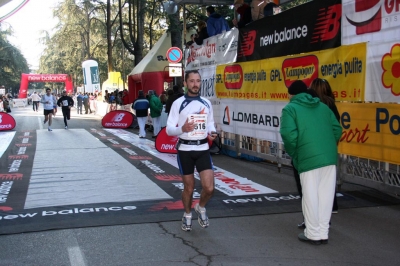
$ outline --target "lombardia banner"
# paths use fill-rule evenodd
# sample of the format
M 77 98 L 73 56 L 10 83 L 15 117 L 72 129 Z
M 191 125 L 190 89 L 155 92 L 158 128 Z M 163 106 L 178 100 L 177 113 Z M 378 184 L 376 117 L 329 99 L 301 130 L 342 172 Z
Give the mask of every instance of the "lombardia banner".
M 241 63 L 235 63 L 217 66 L 216 73 L 216 92 L 218 98 L 249 100 L 264 100 L 287 101 L 287 88 L 296 80 L 302 80 L 309 86 L 314 78 L 319 78 L 326 79 L 330 84 L 337 100 L 340 101 L 364 101 L 364 96 L 366 65 L 366 42 L 352 45 L 344 46 L 336 48 L 293 56 L 288 56 Z

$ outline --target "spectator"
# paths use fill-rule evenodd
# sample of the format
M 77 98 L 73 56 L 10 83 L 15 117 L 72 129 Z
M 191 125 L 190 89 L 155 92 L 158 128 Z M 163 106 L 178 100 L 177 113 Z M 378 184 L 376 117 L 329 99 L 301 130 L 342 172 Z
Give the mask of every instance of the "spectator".
M 77 114 L 82 114 L 83 98 L 84 98 L 80 92 L 79 91 L 77 98 L 76 96 L 77 102 Z
M 136 111 L 135 112 L 137 119 L 139 127 L 139 138 L 144 138 L 146 137 L 146 133 L 145 128 L 148 114 L 148 110 L 150 106 L 148 100 L 146 99 L 142 90 L 140 90 L 137 98 L 132 105 L 132 109 Z
M 194 43 L 194 39 L 196 36 L 196 34 L 191 34 L 190 38 L 191 40 L 186 43 L 186 48 L 188 48 Z
M 36 91 L 35 91 L 32 96 L 31 98 L 32 98 L 33 111 L 39 112 L 38 111 L 39 103 L 41 99 L 39 95 L 38 95 Z
M 150 111 L 150 115 L 152 118 L 153 127 L 154 129 L 152 138 L 156 138 L 158 134 L 161 129 L 161 113 L 163 106 L 161 103 L 160 99 L 156 96 L 153 90 L 149 90 L 148 92 L 149 98 Z
M 253 21 L 252 20 L 251 7 L 246 3 L 244 3 L 244 0 L 235 0 L 234 5 L 234 9 L 236 10 L 237 14 L 237 19 L 232 20 L 233 23 L 235 27 L 240 28 L 244 27 L 244 26 Z
M 251 5 L 251 12 L 252 20 L 254 21 L 260 19 L 264 17 L 264 9 L 267 4 L 270 1 L 266 0 L 252 0 Z
M 270 16 L 274 15 L 274 8 L 278 7 L 278 5 L 276 5 L 273 1 L 269 1 L 265 7 L 264 10 L 264 17 Z
M 206 22 L 202 21 L 199 21 L 197 24 L 198 29 L 198 33 L 194 40 L 197 45 L 201 45 L 203 44 L 203 40 L 208 38 L 209 36 L 207 32 L 207 26 Z
M 167 98 L 166 94 L 161 94 L 159 97 L 162 105 L 165 105 L 166 104 Z
M 226 31 L 229 31 L 230 29 L 226 20 L 219 14 L 215 13 L 215 10 L 213 6 L 209 6 L 206 8 L 208 17 L 209 17 L 207 21 L 207 32 L 209 37 L 211 37 L 222 33 Z
M 182 91 L 178 85 L 174 85 L 173 88 L 173 95 L 172 95 L 169 97 L 168 97 L 165 110 L 166 113 L 169 114 L 171 107 L 174 101 L 184 95 L 183 91 Z
M 342 133 L 342 129 L 331 110 L 317 98 L 313 98 L 307 91 L 307 87 L 302 80 L 297 80 L 291 84 L 288 90 L 289 98 L 290 102 L 283 108 L 281 119 L 280 131 L 286 152 L 291 156 L 294 165 L 299 172 L 302 186 L 302 209 L 306 227 L 303 233 L 298 234 L 299 240 L 316 245 L 328 243 L 329 223 L 331 217 L 336 178 L 337 150 L 337 145 Z

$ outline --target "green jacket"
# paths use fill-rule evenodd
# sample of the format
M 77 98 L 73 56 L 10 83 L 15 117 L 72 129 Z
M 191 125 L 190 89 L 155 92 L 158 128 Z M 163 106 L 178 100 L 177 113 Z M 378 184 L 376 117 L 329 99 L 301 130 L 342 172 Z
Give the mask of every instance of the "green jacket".
M 161 116 L 161 113 L 163 106 L 160 100 L 157 96 L 153 95 L 152 94 L 149 100 L 150 110 L 150 115 L 152 118 Z
M 280 131 L 286 152 L 292 157 L 293 163 L 298 172 L 301 173 L 330 165 L 336 165 L 337 161 L 337 145 L 342 133 L 342 128 L 331 110 L 317 98 L 314 98 L 310 95 L 306 93 L 301 93 L 292 97 L 289 104 L 284 107 L 282 111 Z

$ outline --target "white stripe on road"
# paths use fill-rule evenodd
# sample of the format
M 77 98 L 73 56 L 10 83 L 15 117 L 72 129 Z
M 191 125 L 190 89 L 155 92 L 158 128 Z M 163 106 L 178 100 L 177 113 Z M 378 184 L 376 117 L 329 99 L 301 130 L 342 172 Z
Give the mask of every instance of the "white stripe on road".
M 74 246 L 76 247 L 68 247 L 68 252 L 70 263 L 71 266 L 83 266 L 87 265 L 85 263 L 84 257 L 81 250 L 78 246 Z

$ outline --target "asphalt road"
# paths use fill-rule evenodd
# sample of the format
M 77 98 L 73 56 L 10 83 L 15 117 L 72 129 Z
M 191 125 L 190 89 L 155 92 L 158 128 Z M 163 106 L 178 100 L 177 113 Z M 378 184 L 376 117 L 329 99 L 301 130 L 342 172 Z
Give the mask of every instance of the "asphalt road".
M 0 265 L 67 265 L 78 266 L 91 265 L 95 266 L 110 265 L 177 265 L 299 265 L 398 265 L 398 258 L 400 242 L 399 224 L 400 218 L 400 205 L 341 209 L 338 214 L 333 215 L 330 233 L 329 244 L 316 246 L 301 242 L 296 237 L 302 231 L 295 226 L 302 220 L 301 212 L 221 218 L 210 217 L 210 227 L 202 230 L 195 220 L 192 232 L 183 232 L 180 228 L 180 216 L 174 222 L 165 222 L 58 230 L 0 236 Z M 276 166 L 271 164 L 250 162 L 217 154 L 213 159 L 215 163 L 239 175 L 245 174 L 254 181 L 281 192 L 297 192 L 291 169 L 285 168 L 279 173 Z M 43 118 L 42 111 L 35 113 L 29 107 L 23 108 L 14 108 L 12 114 L 17 122 L 16 131 L 27 130 L 41 130 Z M 78 116 L 74 114 L 69 124 L 69 128 L 101 128 L 100 117 L 95 115 L 82 115 Z M 60 109 L 52 128 L 64 128 Z M 342 189 L 355 189 L 351 184 L 344 184 Z M 135 129 L 128 130 L 137 133 Z

